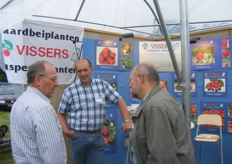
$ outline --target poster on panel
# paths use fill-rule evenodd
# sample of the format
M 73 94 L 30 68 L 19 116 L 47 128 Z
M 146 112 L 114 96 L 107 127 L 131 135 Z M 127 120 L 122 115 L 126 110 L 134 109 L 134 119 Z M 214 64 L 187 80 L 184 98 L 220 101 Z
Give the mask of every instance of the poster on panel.
M 152 62 L 158 71 L 159 72 L 167 72 L 174 71 L 174 68 L 172 62 L 167 45 L 165 41 L 158 41 L 154 42 L 139 42 L 139 62 Z M 180 41 L 172 41 L 172 45 L 175 56 L 179 70 L 181 70 L 181 45 Z

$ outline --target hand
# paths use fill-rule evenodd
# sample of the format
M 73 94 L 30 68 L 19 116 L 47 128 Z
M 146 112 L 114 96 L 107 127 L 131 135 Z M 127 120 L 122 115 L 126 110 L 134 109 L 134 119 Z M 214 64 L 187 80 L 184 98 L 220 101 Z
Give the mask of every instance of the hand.
M 67 137 L 68 137 L 72 139 L 73 138 L 77 136 L 77 133 L 76 132 L 72 130 L 69 130 L 64 133 Z
M 132 124 L 130 120 L 129 122 L 125 122 L 123 125 L 123 130 L 125 133 L 131 131 L 132 129 Z

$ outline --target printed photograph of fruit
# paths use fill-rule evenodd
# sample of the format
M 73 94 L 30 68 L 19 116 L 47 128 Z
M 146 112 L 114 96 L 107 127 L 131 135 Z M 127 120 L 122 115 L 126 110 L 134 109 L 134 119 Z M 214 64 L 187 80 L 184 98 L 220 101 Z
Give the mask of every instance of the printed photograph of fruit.
M 97 46 L 97 49 L 96 62 L 97 60 L 96 64 L 99 65 L 110 65 L 117 66 L 118 64 L 117 60 L 118 56 L 117 51 L 118 53 L 118 49 L 116 48 L 103 47 Z
M 103 125 L 102 128 L 102 138 L 105 146 L 110 146 L 115 145 L 115 139 L 116 129 L 115 120 L 106 120 Z
M 229 58 L 226 58 L 222 59 L 222 66 L 223 68 L 230 67 L 231 67 L 231 59 Z
M 177 80 L 175 80 L 174 85 L 174 92 L 182 92 L 182 90 L 180 86 L 179 85 Z M 195 80 L 191 80 L 190 89 L 191 92 L 196 92 L 196 87 Z
M 205 84 L 204 91 L 207 92 L 225 92 L 225 79 L 204 79 L 204 86 Z
M 114 82 L 108 82 L 115 91 L 117 91 L 117 82 L 113 81 Z
M 232 117 L 232 104 L 229 104 L 228 107 L 228 117 Z
M 130 43 L 121 43 L 121 55 L 132 55 L 132 44 Z
M 121 57 L 121 69 L 132 69 L 132 58 L 130 57 Z
M 222 42 L 222 48 L 229 48 L 230 46 L 230 40 L 228 39 L 223 39 Z
M 221 109 L 202 109 L 202 114 L 216 114 L 221 116 L 222 120 L 222 126 L 224 129 L 225 125 L 225 111 Z M 218 126 L 207 125 L 204 127 L 216 127 Z
M 222 56 L 223 58 L 227 58 L 230 57 L 230 52 L 231 54 L 230 49 L 222 49 Z
M 190 120 L 193 124 L 194 122 L 195 128 L 197 124 L 197 120 L 196 117 L 197 119 L 196 113 L 191 113 L 191 119 Z
M 228 121 L 228 132 L 232 132 L 232 121 L 230 121 L 232 120 Z
M 160 80 L 159 84 L 161 88 L 162 88 L 166 91 L 168 92 L 168 80 Z
M 214 65 L 215 63 L 215 47 L 213 46 L 209 46 L 207 47 L 193 47 L 192 50 L 192 64 L 195 65 Z
M 196 112 L 197 110 L 197 108 L 195 104 L 191 104 L 191 112 Z

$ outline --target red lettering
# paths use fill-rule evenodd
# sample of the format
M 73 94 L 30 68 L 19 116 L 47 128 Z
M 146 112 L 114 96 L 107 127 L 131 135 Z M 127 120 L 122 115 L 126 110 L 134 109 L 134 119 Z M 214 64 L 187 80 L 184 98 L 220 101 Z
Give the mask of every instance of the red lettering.
M 47 48 L 47 57 L 52 57 L 50 58 L 54 57 L 51 55 L 49 55 L 53 53 L 52 49 L 53 50 L 52 48 Z
M 20 51 L 19 45 L 16 45 L 17 50 L 19 55 L 23 55 L 22 54 L 24 50 L 25 46 L 22 46 L 22 49 Z
M 41 57 L 44 57 L 46 55 L 45 50 L 45 48 L 43 47 L 39 47 L 38 51 L 39 51 L 38 55 Z
M 26 46 L 26 54 L 28 57 L 28 46 Z
M 69 56 L 68 51 L 69 50 L 65 49 L 63 50 L 62 51 L 63 55 L 61 56 L 65 59 L 67 59 Z
M 36 52 L 37 48 L 35 46 L 31 46 L 30 49 L 30 55 L 32 56 L 36 56 L 37 54 L 37 50 Z
M 59 49 L 54 49 L 54 57 L 55 59 L 57 55 L 59 59 L 60 57 L 61 59 L 61 50 Z

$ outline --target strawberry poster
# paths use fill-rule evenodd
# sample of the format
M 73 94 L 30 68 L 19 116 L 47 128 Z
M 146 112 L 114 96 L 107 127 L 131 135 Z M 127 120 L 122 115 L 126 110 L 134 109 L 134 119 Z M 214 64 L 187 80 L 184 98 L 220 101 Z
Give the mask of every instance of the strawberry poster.
M 218 69 L 222 69 L 231 68 L 231 42 L 231 38 L 227 37 L 228 38 L 218 38 L 214 39 L 200 40 L 196 43 L 190 45 L 190 49 L 191 65 L 192 70 L 201 70 Z
M 169 52 L 167 45 L 165 41 L 158 41 L 154 42 L 139 42 L 139 62 L 152 62 L 158 71 L 159 72 L 173 72 L 174 70 L 173 66 Z M 172 45 L 175 56 L 179 70 L 181 67 L 181 45 L 180 41 L 172 41 Z
M 230 104 L 229 102 L 227 107 L 228 111 L 228 113 L 227 113 L 228 115 L 227 128 L 228 126 L 227 130 L 228 128 L 228 133 L 231 134 L 232 134 L 232 101 Z
M 222 129 L 223 133 L 227 133 L 228 131 L 228 119 L 227 115 L 228 107 L 228 103 L 216 102 L 201 102 L 201 108 L 200 113 L 205 114 L 216 114 L 221 116 L 222 120 Z M 202 130 L 206 132 L 206 131 L 217 132 L 219 133 L 219 128 L 216 127 L 211 125 L 206 125 L 208 126 L 204 126 Z
M 197 103 L 191 103 L 191 110 L 190 108 L 191 112 L 191 115 L 190 120 L 192 124 L 193 122 L 193 127 L 196 127 L 197 125 L 197 111 L 198 107 Z
M 203 75 L 203 96 L 214 97 L 227 97 L 227 72 L 225 71 L 212 71 L 208 72 L 204 72 Z
M 197 88 L 196 83 L 197 85 L 197 79 L 196 72 L 192 72 L 191 75 L 191 79 L 190 86 L 191 96 L 197 96 Z M 177 96 L 182 96 L 182 89 L 179 83 L 178 82 L 177 78 L 175 73 L 173 74 L 174 78 L 174 84 L 173 84 L 174 86 L 173 91 L 173 95 L 179 97 Z
M 52 63 L 55 67 L 58 74 L 58 82 L 61 84 L 69 84 L 73 82 L 75 77 L 75 63 L 80 55 L 81 54 L 80 50 L 82 38 L 83 38 L 84 30 L 83 28 L 74 27 L 70 26 L 40 22 L 24 20 L 24 21 L 18 24 L 6 28 L 2 30 L 2 46 L 4 58 L 5 67 L 7 78 L 9 83 L 27 84 L 26 74 L 29 66 L 33 63 L 39 60 L 44 60 Z
M 117 151 L 117 142 L 116 133 L 117 135 L 116 128 L 117 112 L 116 110 L 106 110 L 106 119 L 104 123 L 103 122 L 102 131 L 102 137 L 104 145 L 104 150 L 106 154 L 111 153 L 113 153 Z
M 105 81 L 109 83 L 112 88 L 116 91 L 118 91 L 118 74 L 116 73 L 98 72 L 95 72 L 94 74 L 95 78 L 104 80 Z M 109 108 L 113 106 L 115 106 L 115 105 L 108 102 L 106 102 L 106 107 Z
M 96 40 L 95 43 L 96 52 L 96 56 L 95 69 L 98 70 L 131 70 L 134 66 L 134 55 L 137 55 L 138 53 L 135 49 L 136 44 L 133 42 L 123 42 L 108 40 Z
M 161 88 L 168 92 L 170 92 L 171 89 L 170 88 L 171 84 L 173 80 L 171 78 L 172 73 L 160 72 L 159 74 L 160 80 L 159 84 Z

